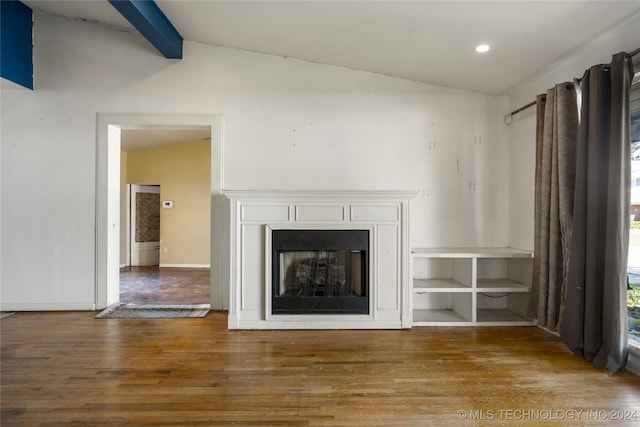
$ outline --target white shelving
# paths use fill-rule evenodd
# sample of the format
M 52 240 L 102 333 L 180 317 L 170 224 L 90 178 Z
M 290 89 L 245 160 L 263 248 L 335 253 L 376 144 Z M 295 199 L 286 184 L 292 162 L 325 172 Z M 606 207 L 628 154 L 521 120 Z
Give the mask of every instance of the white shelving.
M 516 326 L 534 325 L 535 321 L 526 318 L 526 313 L 531 285 L 533 253 L 510 248 L 413 248 L 412 253 L 412 275 L 413 279 L 412 318 L 412 326 L 469 326 L 473 325 Z

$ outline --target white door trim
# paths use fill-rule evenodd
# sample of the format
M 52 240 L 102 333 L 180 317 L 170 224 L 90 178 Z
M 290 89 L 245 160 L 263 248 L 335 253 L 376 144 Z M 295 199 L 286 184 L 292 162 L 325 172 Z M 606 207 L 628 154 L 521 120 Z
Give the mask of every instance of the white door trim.
M 97 113 L 96 156 L 96 202 L 95 293 L 95 305 L 98 310 L 119 301 L 119 295 L 120 183 L 120 129 L 160 128 L 181 129 L 211 127 L 211 276 L 210 299 L 211 309 L 228 309 L 229 294 L 228 279 L 229 270 L 228 251 L 223 251 L 223 209 L 224 197 L 221 192 L 223 188 L 223 116 L 219 114 L 205 115 L 137 114 L 123 114 Z

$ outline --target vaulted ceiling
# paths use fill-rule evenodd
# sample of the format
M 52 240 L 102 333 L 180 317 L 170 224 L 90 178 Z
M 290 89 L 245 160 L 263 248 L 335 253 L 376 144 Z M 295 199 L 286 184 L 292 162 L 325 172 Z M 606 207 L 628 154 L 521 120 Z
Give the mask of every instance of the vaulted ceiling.
M 395 77 L 468 90 L 491 95 L 502 95 L 524 81 L 609 30 L 640 14 L 640 1 L 282 1 L 260 1 L 156 0 L 157 4 L 185 40 L 252 51 L 383 74 Z M 136 30 L 107 0 L 71 1 L 43 0 L 23 0 L 31 9 L 65 17 L 92 21 L 130 31 Z M 123 131 L 123 148 L 144 148 L 164 141 L 161 145 L 177 139 L 183 142 L 206 138 L 204 134 L 193 135 L 194 130 L 174 130 L 172 137 L 168 130 L 139 129 Z M 488 53 L 480 54 L 473 49 L 482 42 L 492 46 Z M 637 135 L 640 124 L 636 117 L 633 128 Z M 632 104 L 637 110 L 639 101 L 633 98 Z M 637 42 L 640 48 L 640 29 Z M 150 43 L 148 49 L 155 50 Z
M 197 1 L 156 0 L 158 5 L 185 40 L 236 48 L 373 72 L 406 79 L 469 90 L 492 95 L 503 94 L 522 81 L 602 33 L 640 12 L 640 1 Z M 24 0 L 32 9 L 73 18 L 92 20 L 120 28 L 134 29 L 106 0 L 80 1 Z M 473 50 L 479 43 L 488 43 L 492 48 L 487 54 L 478 54 Z

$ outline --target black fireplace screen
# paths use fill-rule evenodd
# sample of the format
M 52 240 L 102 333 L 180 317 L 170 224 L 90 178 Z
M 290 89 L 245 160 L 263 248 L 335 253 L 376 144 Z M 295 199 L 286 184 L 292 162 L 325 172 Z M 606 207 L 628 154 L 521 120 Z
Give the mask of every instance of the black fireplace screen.
M 369 314 L 369 232 L 365 230 L 272 230 L 272 314 Z

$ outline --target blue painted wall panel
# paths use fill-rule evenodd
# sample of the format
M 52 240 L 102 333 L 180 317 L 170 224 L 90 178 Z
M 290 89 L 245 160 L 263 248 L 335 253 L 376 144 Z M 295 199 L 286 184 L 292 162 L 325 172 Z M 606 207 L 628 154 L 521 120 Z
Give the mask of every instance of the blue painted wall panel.
M 33 24 L 31 9 L 19 1 L 13 0 L 1 0 L 0 5 L 0 75 L 4 78 L 27 88 L 33 89 L 33 34 L 32 30 Z

